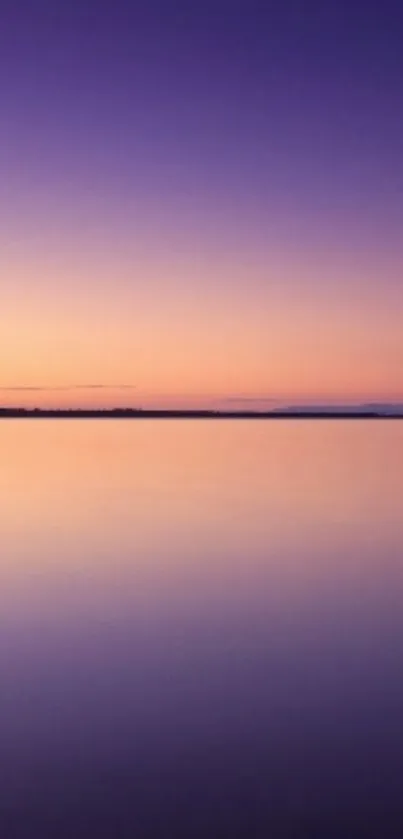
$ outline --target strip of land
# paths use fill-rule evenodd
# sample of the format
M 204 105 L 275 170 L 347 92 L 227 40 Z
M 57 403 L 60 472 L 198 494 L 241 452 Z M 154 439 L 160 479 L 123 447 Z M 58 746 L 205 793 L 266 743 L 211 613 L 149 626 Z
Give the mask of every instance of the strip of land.
M 324 410 L 301 411 L 289 409 L 285 410 L 274 410 L 265 412 L 251 411 L 180 410 L 128 409 L 124 408 L 108 409 L 35 409 L 13 408 L 0 408 L 0 419 L 215 419 L 249 419 L 253 420 L 286 419 L 403 419 L 403 412 L 392 412 L 372 410 L 344 410 L 340 411 Z

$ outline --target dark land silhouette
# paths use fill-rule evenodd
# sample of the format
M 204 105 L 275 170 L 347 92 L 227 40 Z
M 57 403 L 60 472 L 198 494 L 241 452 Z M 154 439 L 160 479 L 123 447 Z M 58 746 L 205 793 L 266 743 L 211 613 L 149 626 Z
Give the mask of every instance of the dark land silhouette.
M 393 412 L 383 408 L 324 409 L 310 408 L 296 409 L 289 408 L 283 409 L 273 409 L 269 411 L 230 410 L 150 409 L 118 408 L 108 409 L 30 409 L 18 408 L 0 408 L 0 419 L 14 418 L 19 419 L 140 419 L 252 419 L 258 420 L 283 419 L 403 419 L 403 410 L 394 409 Z

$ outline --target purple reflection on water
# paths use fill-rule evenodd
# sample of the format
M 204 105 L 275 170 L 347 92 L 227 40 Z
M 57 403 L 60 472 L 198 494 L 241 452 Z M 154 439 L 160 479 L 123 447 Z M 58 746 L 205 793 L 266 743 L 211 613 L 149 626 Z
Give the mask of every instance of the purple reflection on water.
M 400 788 L 403 766 L 403 617 L 401 613 L 403 533 L 399 499 L 403 489 L 403 427 L 400 423 L 288 423 L 246 424 L 3 424 L 4 460 L 0 485 L 2 558 L 0 603 L 1 765 L 5 835 L 15 837 L 303 836 L 398 835 L 403 821 Z

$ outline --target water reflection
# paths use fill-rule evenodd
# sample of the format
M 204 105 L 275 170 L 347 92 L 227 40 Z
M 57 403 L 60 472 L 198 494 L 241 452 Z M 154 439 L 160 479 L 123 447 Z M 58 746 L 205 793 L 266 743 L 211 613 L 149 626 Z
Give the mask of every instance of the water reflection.
M 403 424 L 396 422 L 48 422 L 1 422 L 2 468 L 0 474 L 0 648 L 2 773 L 9 836 L 163 836 L 323 836 L 353 829 L 356 835 L 384 835 L 387 822 L 403 820 L 399 784 L 403 767 L 403 614 L 401 609 L 403 574 Z

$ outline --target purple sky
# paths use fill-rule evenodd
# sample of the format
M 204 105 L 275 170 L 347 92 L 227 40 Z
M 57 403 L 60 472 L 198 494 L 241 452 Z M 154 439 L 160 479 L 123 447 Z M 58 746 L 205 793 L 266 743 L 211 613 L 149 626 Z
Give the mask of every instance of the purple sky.
M 239 396 L 286 398 L 397 398 L 402 392 L 403 341 L 397 315 L 403 311 L 403 49 L 403 13 L 398 2 L 187 2 L 14 2 L 2 2 L 0 16 L 0 125 L 0 260 L 3 331 L 1 387 L 53 387 L 95 381 L 117 390 L 122 381 L 138 386 L 144 400 L 235 398 Z M 315 352 L 324 358 L 320 370 L 315 361 Z

